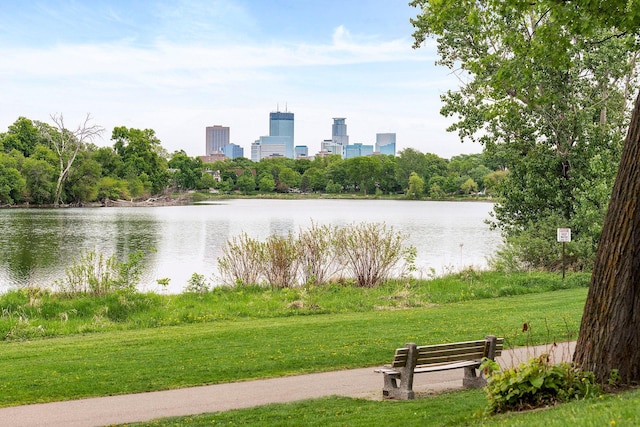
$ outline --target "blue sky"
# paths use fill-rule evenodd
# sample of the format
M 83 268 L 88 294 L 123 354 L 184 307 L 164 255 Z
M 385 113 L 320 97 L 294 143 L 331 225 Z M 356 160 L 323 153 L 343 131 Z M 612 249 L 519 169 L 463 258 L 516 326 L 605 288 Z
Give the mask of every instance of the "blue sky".
M 91 0 L 3 1 L 0 30 L 0 132 L 21 116 L 48 122 L 51 114 L 62 113 L 69 128 L 80 123 L 88 112 L 106 131 L 99 145 L 110 145 L 111 130 L 116 126 L 153 129 L 168 152 L 182 149 L 192 156 L 204 154 L 206 126 L 219 125 L 231 127 L 231 141 L 245 148 L 245 155 L 250 158 L 250 144 L 268 131 L 268 113 L 277 110 L 295 112 L 295 144 L 308 146 L 311 155 L 318 151 L 322 140 L 331 138 L 332 117 L 346 117 L 351 143 L 375 144 L 375 133 L 396 132 L 398 150 L 409 147 L 449 158 L 456 154 L 482 151 L 480 145 L 459 142 L 457 135 L 445 132 L 451 120 L 439 115 L 441 93 L 457 88 L 457 80 L 448 70 L 434 65 L 436 58 L 433 42 L 414 51 L 410 20 L 418 11 L 407 5 L 408 0 L 263 0 Z

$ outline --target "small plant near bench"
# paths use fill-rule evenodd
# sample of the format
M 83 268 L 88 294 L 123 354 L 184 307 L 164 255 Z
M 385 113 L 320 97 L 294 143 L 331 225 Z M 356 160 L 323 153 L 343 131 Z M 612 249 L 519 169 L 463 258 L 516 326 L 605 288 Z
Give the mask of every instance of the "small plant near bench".
M 494 361 L 485 359 L 481 367 L 487 377 L 487 385 L 485 389 L 487 393 L 489 402 L 489 412 L 494 413 L 525 410 L 549 406 L 568 401 L 592 397 L 601 392 L 601 388 L 597 385 L 593 373 L 578 370 L 570 363 L 551 364 L 549 354 L 543 354 L 513 368 L 501 370 L 499 365 Z

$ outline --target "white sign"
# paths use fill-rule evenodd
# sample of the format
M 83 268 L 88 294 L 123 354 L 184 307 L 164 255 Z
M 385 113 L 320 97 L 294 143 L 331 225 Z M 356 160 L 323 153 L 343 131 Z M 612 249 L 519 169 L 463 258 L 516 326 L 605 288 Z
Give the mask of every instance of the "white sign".
M 560 242 L 571 242 L 571 229 L 569 228 L 558 228 L 557 231 L 557 241 Z

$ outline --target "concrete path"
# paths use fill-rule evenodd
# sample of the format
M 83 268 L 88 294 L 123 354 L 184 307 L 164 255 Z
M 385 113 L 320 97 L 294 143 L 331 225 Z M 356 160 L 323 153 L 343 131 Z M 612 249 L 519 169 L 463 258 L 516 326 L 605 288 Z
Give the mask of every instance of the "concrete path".
M 147 393 L 96 398 L 4 408 L 0 408 L 0 425 L 4 427 L 77 427 L 100 426 L 145 421 L 163 417 L 189 415 L 212 412 L 335 395 L 373 399 L 380 399 L 383 380 L 382 375 L 374 373 L 372 368 L 357 369 L 242 382 Z M 447 390 L 462 388 L 462 370 L 454 370 L 417 375 L 414 381 L 414 389 L 418 395 L 425 395 Z M 502 366 L 512 366 L 543 353 L 551 353 L 555 361 L 571 359 L 575 343 L 563 343 L 552 349 L 548 346 L 521 348 L 505 351 L 498 361 Z

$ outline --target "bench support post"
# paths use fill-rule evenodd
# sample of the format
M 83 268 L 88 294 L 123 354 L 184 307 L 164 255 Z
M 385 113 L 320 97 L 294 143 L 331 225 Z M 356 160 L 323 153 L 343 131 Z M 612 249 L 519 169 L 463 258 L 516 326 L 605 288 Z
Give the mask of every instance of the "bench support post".
M 385 373 L 384 377 L 383 398 L 388 399 L 408 400 L 415 398 L 415 394 L 412 388 L 413 384 L 414 369 L 417 362 L 417 345 L 414 343 L 409 343 L 405 346 L 408 348 L 407 362 L 405 366 L 399 369 L 400 375 L 391 373 L 392 374 Z
M 477 375 L 475 367 L 465 367 L 464 370 L 463 387 L 468 388 L 478 388 L 483 387 L 487 385 L 486 379 L 482 373 Z M 485 337 L 486 343 L 486 349 L 485 353 L 487 358 L 493 360 L 495 359 L 496 347 L 496 343 L 497 339 L 496 336 L 490 335 Z

